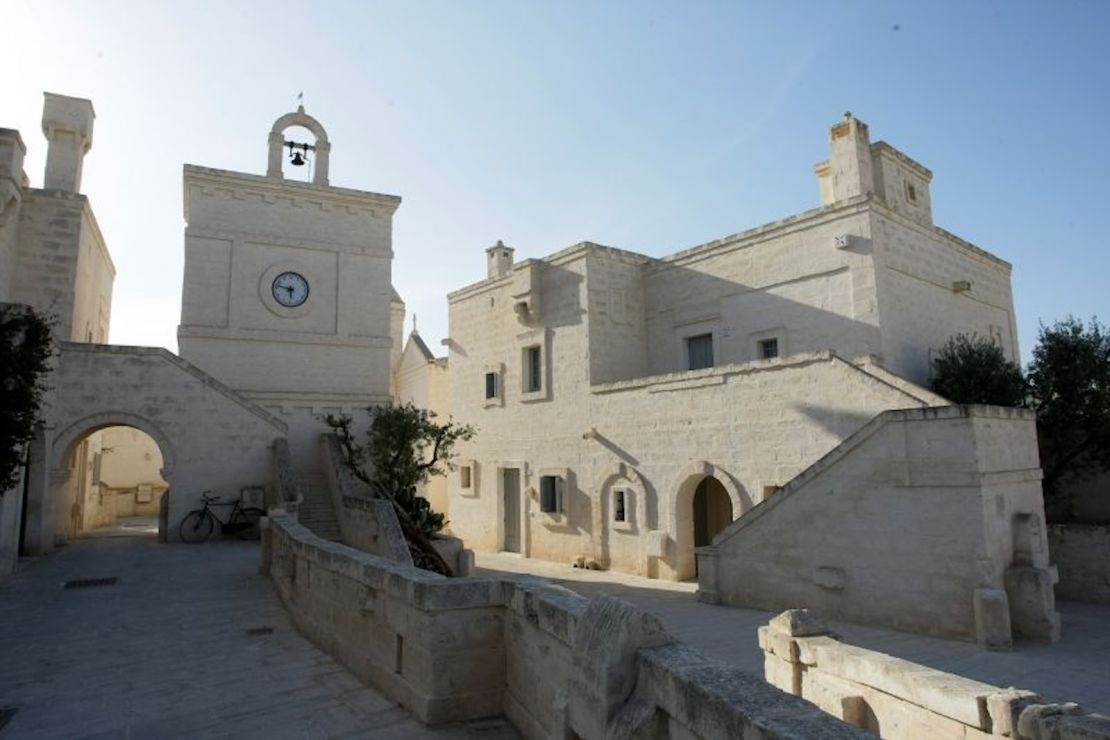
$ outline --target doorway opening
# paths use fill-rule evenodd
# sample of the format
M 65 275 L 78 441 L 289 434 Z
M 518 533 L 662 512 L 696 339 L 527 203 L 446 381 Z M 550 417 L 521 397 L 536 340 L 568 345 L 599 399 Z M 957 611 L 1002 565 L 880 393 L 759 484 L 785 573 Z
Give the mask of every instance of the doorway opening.
M 521 533 L 520 529 L 521 507 L 521 488 L 520 484 L 521 472 L 519 468 L 502 468 L 501 473 L 502 479 L 501 483 L 503 519 L 503 544 L 502 549 L 507 552 L 521 552 Z
M 162 499 L 170 485 L 163 477 L 164 458 L 158 442 L 142 430 L 128 426 L 107 426 L 88 433 L 73 445 L 71 474 L 62 486 L 59 511 L 62 527 L 67 537 L 104 537 L 127 536 L 154 537 L 158 535 Z
M 687 580 L 697 577 L 696 548 L 711 545 L 714 537 L 729 525 L 737 514 L 735 502 L 728 489 L 718 478 L 709 474 L 702 473 L 689 476 L 679 487 L 674 505 L 676 546 L 674 565 L 677 580 Z
M 727 492 L 721 483 L 713 477 L 706 477 L 700 482 L 695 490 L 693 501 L 694 548 L 712 544 L 713 538 L 733 520 L 732 504 Z

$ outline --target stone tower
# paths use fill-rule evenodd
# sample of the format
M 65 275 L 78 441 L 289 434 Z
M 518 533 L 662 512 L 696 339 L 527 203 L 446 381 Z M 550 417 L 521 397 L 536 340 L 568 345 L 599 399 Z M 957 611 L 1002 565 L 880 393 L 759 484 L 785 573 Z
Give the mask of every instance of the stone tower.
M 278 118 L 270 131 L 266 176 L 184 165 L 185 263 L 181 318 L 178 334 L 180 355 L 287 421 L 295 467 L 308 474 L 318 469 L 318 434 L 326 429 L 322 419 L 326 413 L 351 412 L 390 399 L 391 307 L 392 218 L 401 198 L 329 185 L 330 144 L 326 130 L 302 108 Z M 286 179 L 281 168 L 305 160 L 314 170 L 310 183 Z M 291 126 L 302 126 L 314 134 L 315 142 L 288 142 L 283 133 Z

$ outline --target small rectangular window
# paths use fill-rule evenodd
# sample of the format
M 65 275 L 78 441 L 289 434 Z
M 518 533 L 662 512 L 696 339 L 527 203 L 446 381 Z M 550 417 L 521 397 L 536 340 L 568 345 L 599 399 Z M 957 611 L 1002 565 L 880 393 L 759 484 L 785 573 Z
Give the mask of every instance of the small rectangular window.
M 472 474 L 470 465 L 460 467 L 460 484 L 461 488 L 466 489 L 472 488 L 471 487 Z
M 906 190 L 907 200 L 912 203 L 916 203 L 917 199 L 916 194 L 916 190 L 913 184 L 909 183 L 906 183 Z
M 524 390 L 529 393 L 542 391 L 542 356 L 541 347 L 537 346 L 524 348 L 524 377 L 525 383 Z
M 614 496 L 614 522 L 626 522 L 626 494 L 624 490 L 616 490 Z
M 771 359 L 779 356 L 778 338 L 772 338 L 758 341 L 759 353 L 761 359 Z
M 498 391 L 497 387 L 498 383 L 497 373 L 493 372 L 487 372 L 485 375 L 485 396 L 486 400 L 498 398 Z
M 541 476 L 540 481 L 540 506 L 541 512 L 548 513 L 557 513 L 562 511 L 562 487 L 563 483 L 562 478 L 555 476 Z
M 702 334 L 686 338 L 689 371 L 712 367 L 714 363 L 713 356 L 713 339 L 712 334 Z

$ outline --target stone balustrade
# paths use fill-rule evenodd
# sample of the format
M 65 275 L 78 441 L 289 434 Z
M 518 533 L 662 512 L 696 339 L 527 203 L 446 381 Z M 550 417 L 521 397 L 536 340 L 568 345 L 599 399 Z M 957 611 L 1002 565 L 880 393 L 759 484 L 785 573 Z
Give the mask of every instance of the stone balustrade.
M 298 629 L 356 674 L 428 724 L 505 715 L 526 738 L 621 737 L 865 738 L 867 734 L 741 671 L 708 659 L 670 637 L 657 618 L 612 597 L 585 598 L 532 576 L 447 578 L 318 538 L 287 515 L 269 518 L 264 536 L 263 563 Z

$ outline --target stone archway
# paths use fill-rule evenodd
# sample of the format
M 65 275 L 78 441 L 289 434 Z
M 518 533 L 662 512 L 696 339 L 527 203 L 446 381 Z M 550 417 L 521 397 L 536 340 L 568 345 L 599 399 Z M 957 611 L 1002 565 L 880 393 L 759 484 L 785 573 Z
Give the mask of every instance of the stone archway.
M 80 476 L 75 476 L 78 452 L 90 437 L 100 431 L 112 428 L 125 427 L 138 430 L 153 440 L 162 458 L 162 463 L 159 474 L 164 481 L 172 486 L 177 454 L 169 438 L 160 427 L 149 419 L 125 411 L 113 410 L 90 414 L 71 423 L 55 434 L 51 446 L 51 456 L 49 462 L 49 507 L 59 514 L 59 523 L 63 520 L 70 522 L 79 517 L 84 522 L 84 501 L 78 501 Z M 88 527 L 82 523 L 68 523 L 64 528 L 69 537 Z M 159 539 L 164 541 L 166 537 L 164 517 L 159 516 Z M 163 511 L 168 505 L 168 501 L 161 501 Z M 172 493 L 167 489 L 162 495 L 167 497 Z
M 702 460 L 688 463 L 678 475 L 672 488 L 675 492 L 670 511 L 669 531 L 674 540 L 673 567 L 676 580 L 686 580 L 696 576 L 695 539 L 695 500 L 700 486 L 704 496 L 716 496 L 727 497 L 727 509 L 732 519 L 738 518 L 753 506 L 752 500 L 729 473 L 706 461 Z M 711 487 L 702 486 L 703 481 L 712 480 Z M 711 542 L 713 532 L 707 535 Z M 721 508 L 726 505 L 722 501 Z

